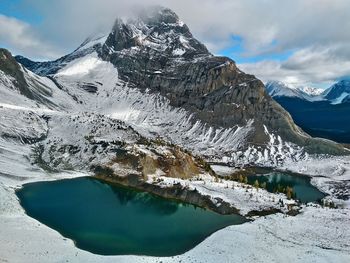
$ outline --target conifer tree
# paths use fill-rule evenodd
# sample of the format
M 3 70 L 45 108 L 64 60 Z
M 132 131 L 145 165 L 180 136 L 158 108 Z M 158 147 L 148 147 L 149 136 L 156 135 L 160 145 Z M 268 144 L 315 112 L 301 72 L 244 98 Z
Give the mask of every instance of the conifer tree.
M 257 190 L 259 188 L 259 184 L 258 180 L 255 180 L 253 187 L 254 186 Z
M 243 183 L 248 184 L 248 178 L 245 176 L 243 179 Z
M 286 188 L 286 194 L 288 199 L 291 199 L 293 194 L 293 188 L 292 188 L 288 186 Z

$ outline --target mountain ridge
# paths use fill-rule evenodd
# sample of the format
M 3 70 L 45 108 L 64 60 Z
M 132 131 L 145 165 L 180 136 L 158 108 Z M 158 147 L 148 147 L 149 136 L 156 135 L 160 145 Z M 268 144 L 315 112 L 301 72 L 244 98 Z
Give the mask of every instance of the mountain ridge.
M 325 138 L 344 143 L 350 143 L 350 126 L 347 124 L 350 123 L 349 113 L 350 107 L 350 100 L 347 91 L 350 87 L 350 82 L 346 81 L 341 81 L 333 85 L 318 96 L 307 96 L 301 92 L 295 91 L 295 90 L 282 83 L 274 82 L 269 82 L 266 87 L 271 96 L 287 110 L 292 116 L 294 121 L 307 132 L 313 136 Z M 273 92 L 276 90 L 280 92 Z
M 220 156 L 229 155 L 233 162 L 246 160 L 245 156 L 253 155 L 252 162 L 267 159 L 261 157 L 264 148 L 277 147 L 278 151 L 270 150 L 274 160 L 286 158 L 289 154 L 289 143 L 306 148 L 311 152 L 318 152 L 320 147 L 331 152 L 343 152 L 339 147 L 331 143 L 313 140 L 295 125 L 289 114 L 266 93 L 263 83 L 252 75 L 246 74 L 239 70 L 234 61 L 228 58 L 214 56 L 197 40 L 193 37 L 188 28 L 170 9 L 156 10 L 156 18 L 149 20 L 149 15 L 125 21 L 117 19 L 109 35 L 90 44 L 87 42 L 71 53 L 55 61 L 32 64 L 19 56 L 18 60 L 37 73 L 51 78 L 76 101 L 87 108 L 94 99 L 106 101 L 114 107 L 120 107 L 109 99 L 114 80 L 118 85 L 112 89 L 124 95 L 124 89 L 134 93 L 135 99 L 126 94 L 117 99 L 131 112 L 137 112 L 137 115 L 122 115 L 133 125 L 141 125 L 141 129 L 148 133 L 163 137 L 182 145 L 192 145 L 192 150 L 204 147 Z M 169 122 L 165 116 L 168 110 L 172 112 L 177 112 L 175 121 Z M 71 70 L 74 65 L 81 68 L 87 67 L 85 76 L 81 71 L 78 75 Z M 161 114 L 159 118 L 147 116 L 142 117 L 141 111 Z M 99 70 L 97 64 L 104 68 L 113 75 L 107 75 Z M 146 98 L 151 101 L 147 109 L 142 104 Z M 68 69 L 75 74 L 69 76 L 61 73 Z M 194 143 L 203 136 L 207 137 L 205 141 Z M 181 138 L 180 131 L 191 136 Z M 231 141 L 226 146 L 222 145 L 229 137 Z M 165 109 L 158 109 L 157 103 L 161 103 Z M 112 116 L 122 116 L 115 111 Z M 152 127 L 144 121 L 152 121 Z M 295 150 L 291 156 L 295 155 L 300 150 Z M 110 109 L 100 109 L 109 113 Z M 179 123 L 180 127 L 176 127 L 174 123 Z M 101 92 L 106 96 L 101 99 Z M 98 110 L 102 105 L 95 105 Z M 93 73 L 97 78 L 91 78 Z M 173 132 L 179 129 L 179 134 Z M 114 66 L 113 70 L 108 63 Z M 275 139 L 271 140 L 272 133 Z M 191 137 L 197 134 L 197 138 Z M 277 141 L 277 137 L 283 138 Z
M 332 102 L 332 104 L 338 104 L 350 101 L 350 80 L 342 80 L 338 82 L 332 85 L 332 86 L 325 90 L 323 94 L 326 99 Z
M 340 104 L 349 100 L 350 100 L 350 80 L 340 80 L 328 88 L 323 90 L 324 89 L 318 89 L 305 86 L 296 86 L 290 85 L 280 81 L 268 81 L 266 84 L 266 89 L 270 96 L 275 97 L 298 97 L 298 98 L 310 101 L 319 101 L 323 100 L 328 102 L 334 105 L 336 104 Z

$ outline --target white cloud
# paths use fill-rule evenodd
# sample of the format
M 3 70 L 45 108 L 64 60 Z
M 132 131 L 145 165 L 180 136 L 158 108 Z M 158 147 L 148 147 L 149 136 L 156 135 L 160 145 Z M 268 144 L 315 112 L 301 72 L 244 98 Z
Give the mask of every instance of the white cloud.
M 302 49 L 297 51 L 285 61 L 271 61 L 266 60 L 255 63 L 248 63 L 239 65 L 242 69 L 255 75 L 264 81 L 273 80 L 279 80 L 290 84 L 301 85 L 311 85 L 317 83 L 326 83 L 328 84 L 334 81 L 350 75 L 350 63 L 349 56 L 345 55 L 350 52 L 350 47 L 347 45 L 334 45 L 327 47 L 321 47 L 315 46 Z
M 36 25 L 33 31 L 29 30 L 25 32 L 36 32 L 41 40 L 45 39 L 47 43 L 54 43 L 56 47 L 52 51 L 63 55 L 74 49 L 90 34 L 99 31 L 108 31 L 117 16 L 126 16 L 137 7 L 158 4 L 172 8 L 189 27 L 195 36 L 207 45 L 212 52 L 217 53 L 222 49 L 233 44 L 232 36 L 238 36 L 243 40 L 244 56 L 250 57 L 258 55 L 264 55 L 289 52 L 293 50 L 297 50 L 293 57 L 284 62 L 263 61 L 257 64 L 243 65 L 246 70 L 256 74 L 264 79 L 273 75 L 277 77 L 286 76 L 296 77 L 301 81 L 313 81 L 321 79 L 337 79 L 347 72 L 347 61 L 350 61 L 350 51 L 343 47 L 350 44 L 350 34 L 346 31 L 350 26 L 350 0 L 295 0 L 291 1 L 271 0 L 130 0 L 62 0 L 58 1 L 36 0 L 24 0 L 26 4 L 43 15 L 42 24 Z M 29 48 L 17 50 L 28 56 L 33 56 Z M 269 65 L 270 69 L 259 68 L 260 65 Z M 44 43 L 44 50 L 50 50 Z M 276 74 L 269 72 L 276 69 Z M 16 41 L 12 41 L 13 45 L 17 45 Z M 38 48 L 34 44 L 33 51 Z
M 11 51 L 16 53 L 21 52 L 28 54 L 30 56 L 34 56 L 40 58 L 46 57 L 53 58 L 58 54 L 53 48 L 46 44 L 36 36 L 31 26 L 28 24 L 15 18 L 8 17 L 0 14 L 0 45 L 8 46 L 11 47 Z
M 217 51 L 221 47 L 230 44 L 231 35 L 237 35 L 242 38 L 248 55 L 252 55 L 270 52 L 279 52 L 289 49 L 303 48 L 316 43 L 321 44 L 328 44 L 340 41 L 350 43 L 350 35 L 343 30 L 350 27 L 350 19 L 349 15 L 350 1 L 346 0 L 295 0 L 291 1 L 269 0 L 136 0 L 62 0 L 58 1 L 36 0 L 25 0 L 34 8 L 45 14 L 43 24 L 39 29 L 58 42 L 61 38 L 65 42 L 75 43 L 94 31 L 109 28 L 117 16 L 129 14 L 134 9 L 139 6 L 159 4 L 173 9 L 189 26 L 195 35 L 201 40 L 211 46 L 213 51 Z

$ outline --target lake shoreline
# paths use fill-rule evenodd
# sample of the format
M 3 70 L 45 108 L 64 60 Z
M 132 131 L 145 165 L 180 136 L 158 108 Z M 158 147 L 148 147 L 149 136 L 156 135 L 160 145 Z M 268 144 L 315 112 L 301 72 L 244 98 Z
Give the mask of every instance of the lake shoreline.
M 345 262 L 348 257 L 348 251 L 344 246 L 347 234 L 342 238 L 337 237 L 338 242 L 334 243 L 336 233 L 335 229 L 349 222 L 349 209 L 335 209 L 323 208 L 317 205 L 302 206 L 301 214 L 295 217 L 290 217 L 280 213 L 267 216 L 262 216 L 246 224 L 229 226 L 214 233 L 197 246 L 182 255 L 165 258 L 138 256 L 102 256 L 89 253 L 76 247 L 72 240 L 64 238 L 61 234 L 25 214 L 23 209 L 19 204 L 14 192 L 24 184 L 32 182 L 47 181 L 76 178 L 86 176 L 94 176 L 90 173 L 63 172 L 65 173 L 46 174 L 40 173 L 35 177 L 28 178 L 22 181 L 1 180 L 0 187 L 0 196 L 9 197 L 4 199 L 6 206 L 2 206 L 2 212 L 0 220 L 2 226 L 0 230 L 4 246 L 0 249 L 1 259 L 15 259 L 19 262 L 26 262 L 30 260 L 34 262 L 39 262 L 45 259 L 46 262 L 69 261 L 76 262 L 77 257 L 86 262 L 136 262 L 141 263 L 158 261 L 169 262 L 176 262 L 189 260 L 202 259 L 207 262 L 230 261 L 248 262 L 247 257 L 253 256 L 259 252 L 269 259 L 270 250 L 277 251 L 282 254 L 289 254 L 295 262 L 301 262 L 298 254 L 293 256 L 292 251 L 305 247 L 300 252 L 304 260 L 329 259 L 329 262 Z M 227 245 L 223 246 L 224 254 L 215 252 L 218 244 L 223 242 Z M 272 235 L 269 229 L 271 225 L 275 225 L 278 231 Z M 319 243 L 327 247 L 333 247 L 337 250 L 322 249 L 318 245 Z M 287 247 L 280 242 L 281 238 L 291 245 Z M 246 246 L 252 247 L 251 251 L 246 251 Z M 302 235 L 307 230 L 310 236 Z M 209 245 L 214 250 L 207 250 Z M 295 241 L 303 246 L 296 245 Z M 318 239 L 322 233 L 322 239 Z M 241 200 L 242 205 L 245 200 Z M 310 250 L 315 252 L 310 254 Z M 275 259 L 280 258 L 276 255 Z
M 187 203 L 201 208 L 208 209 L 214 212 L 224 215 L 235 214 L 242 215 L 238 209 L 228 202 L 227 202 L 220 198 L 214 198 L 208 195 L 204 195 L 195 189 L 193 190 L 187 188 L 178 183 L 173 185 L 169 187 L 162 187 L 156 184 L 147 183 L 146 181 L 140 180 L 137 175 L 133 175 L 124 177 L 112 176 L 108 176 L 99 174 L 92 177 L 114 184 L 121 185 L 128 188 L 146 192 L 161 197 L 171 200 Z M 272 208 L 271 209 L 261 210 L 252 210 L 248 212 L 245 216 L 247 218 L 251 218 L 253 216 L 264 216 L 282 212 L 280 209 Z
M 76 247 L 97 255 L 107 256 L 130 255 L 167 257 L 180 255 L 192 249 L 212 234 L 228 226 L 246 223 L 250 221 L 238 214 L 222 215 L 206 209 L 199 209 L 192 205 L 157 196 L 152 194 L 102 180 L 89 176 L 77 178 L 28 183 L 16 191 L 16 195 L 25 211 L 26 215 L 57 231 L 63 236 L 73 241 Z M 152 245 L 146 240 L 153 240 Z M 199 221 L 193 221 L 194 217 Z

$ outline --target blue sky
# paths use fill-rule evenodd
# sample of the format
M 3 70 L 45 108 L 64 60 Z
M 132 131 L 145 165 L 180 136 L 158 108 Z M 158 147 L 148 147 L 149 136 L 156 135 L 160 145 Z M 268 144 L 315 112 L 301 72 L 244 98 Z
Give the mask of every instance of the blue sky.
M 217 54 L 225 56 L 232 58 L 235 62 L 239 64 L 246 63 L 254 63 L 265 60 L 282 61 L 287 59 L 293 54 L 293 50 L 288 50 L 281 52 L 276 52 L 264 54 L 254 55 L 250 55 L 248 51 L 245 49 L 244 44 L 244 40 L 241 36 L 231 36 L 231 44 L 229 47 L 221 49 L 217 51 Z M 271 44 L 274 45 L 274 43 Z
M 29 23 L 33 25 L 41 23 L 43 20 L 43 14 L 42 14 L 33 8 L 29 3 L 22 0 L 1 0 L 0 3 L 0 13 L 9 17 L 14 17 L 18 19 Z
M 219 55 L 226 56 L 232 58 L 235 62 L 239 64 L 244 63 L 252 63 L 264 60 L 274 60 L 281 61 L 287 59 L 292 53 L 292 51 L 288 51 L 279 53 L 273 53 L 261 55 L 254 55 L 254 56 L 247 54 L 247 53 L 244 47 L 244 40 L 239 36 L 232 36 L 231 38 L 232 42 L 230 46 L 222 49 L 217 50 L 215 53 Z M 17 19 L 25 22 L 33 26 L 37 26 L 44 22 L 45 13 L 41 12 L 32 6 L 30 5 L 28 1 L 20 0 L 2 0 L 0 3 L 0 13 L 9 17 L 13 17 Z M 0 42 L 4 46 L 6 45 Z
M 15 54 L 20 54 L 36 60 L 54 59 L 75 49 L 87 36 L 100 31 L 107 32 L 117 16 L 124 16 L 138 5 L 159 4 L 172 8 L 189 27 L 194 35 L 207 46 L 212 53 L 231 57 L 242 70 L 255 75 L 264 81 L 279 80 L 295 85 L 305 85 L 317 87 L 326 87 L 338 80 L 350 76 L 350 35 L 343 30 L 350 27 L 350 17 L 347 10 L 350 10 L 350 0 L 295 0 L 291 1 L 269 0 L 219 0 L 150 0 L 58 0 L 54 1 L 42 0 L 0 0 L 0 46 L 8 48 Z

